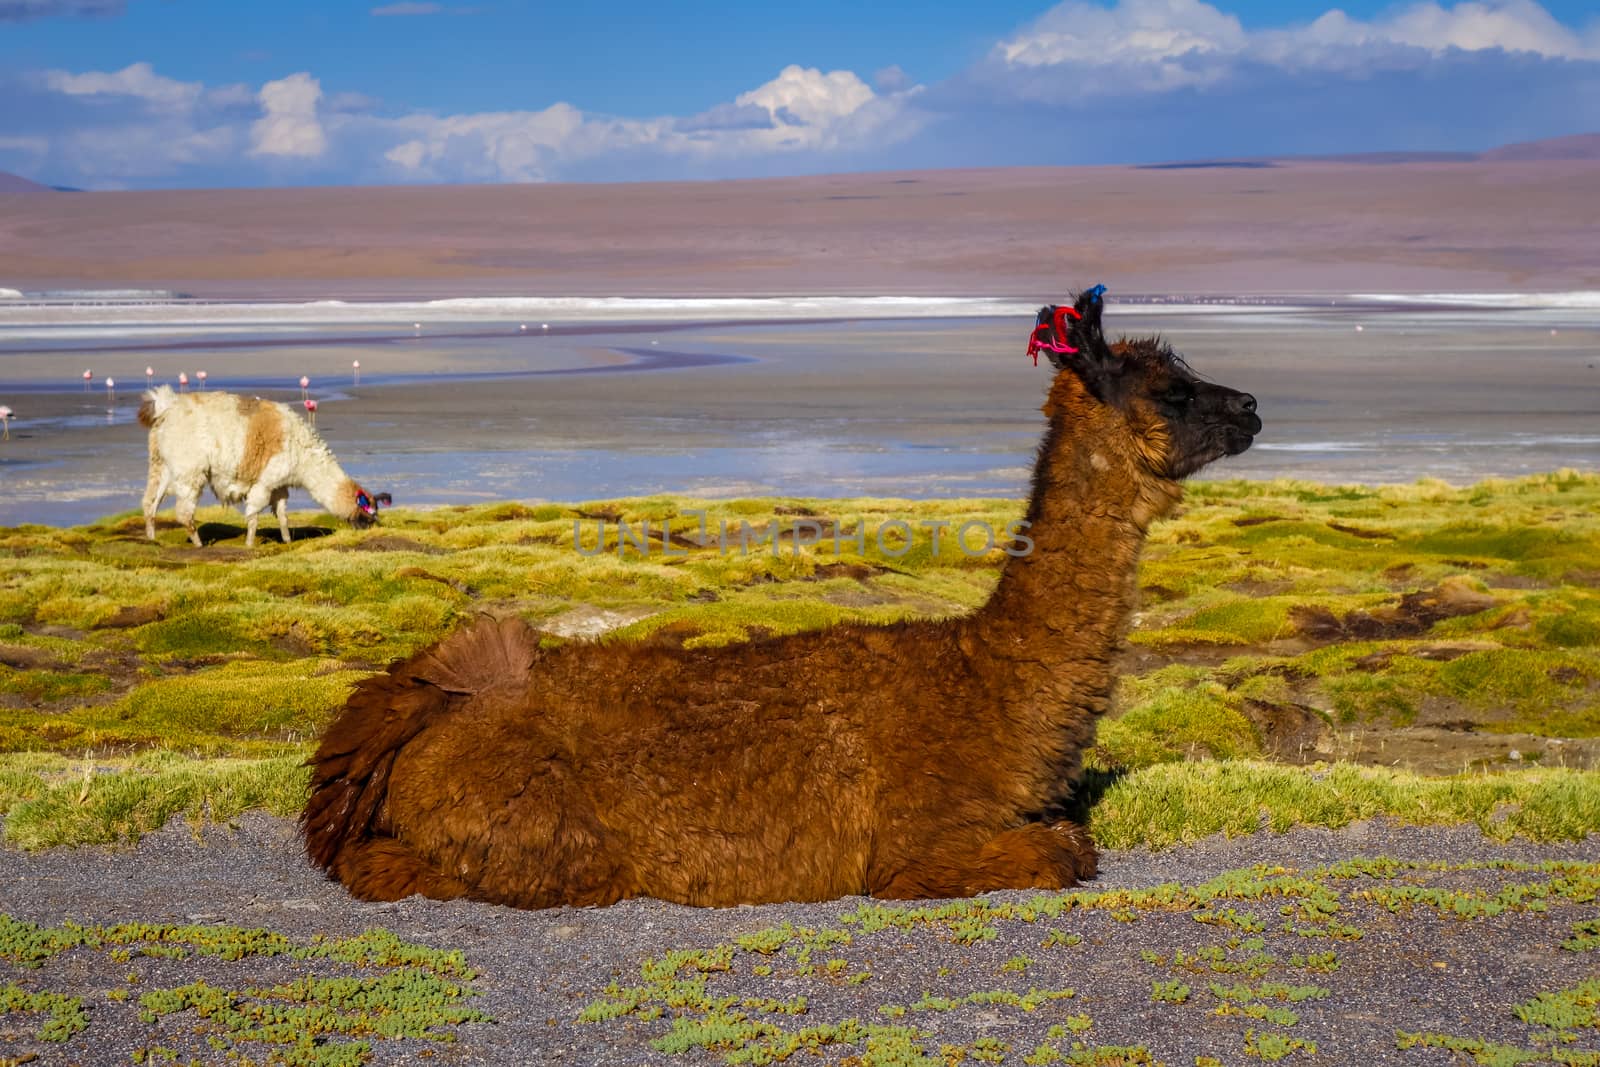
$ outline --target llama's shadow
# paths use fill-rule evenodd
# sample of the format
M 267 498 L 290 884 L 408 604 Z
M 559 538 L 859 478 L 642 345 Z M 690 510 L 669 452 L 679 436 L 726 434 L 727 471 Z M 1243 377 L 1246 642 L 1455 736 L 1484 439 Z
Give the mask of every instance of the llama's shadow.
M 1088 826 L 1093 809 L 1110 789 L 1129 773 L 1124 769 L 1119 768 L 1111 770 L 1085 769 L 1075 787 L 1071 798 L 1066 804 L 1062 812 L 1063 817 L 1082 826 Z
M 197 528 L 202 544 L 207 546 L 237 540 L 242 540 L 246 533 L 246 527 L 229 523 L 211 522 L 200 524 Z M 307 527 L 291 527 L 291 541 L 298 542 L 332 535 L 334 531 L 325 527 L 311 526 Z M 262 525 L 257 531 L 257 541 L 282 543 L 280 531 L 274 526 L 270 529 Z

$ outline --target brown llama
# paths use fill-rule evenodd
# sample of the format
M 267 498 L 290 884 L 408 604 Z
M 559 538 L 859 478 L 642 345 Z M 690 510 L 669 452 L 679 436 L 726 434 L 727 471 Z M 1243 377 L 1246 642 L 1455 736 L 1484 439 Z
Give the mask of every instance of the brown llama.
M 1158 339 L 1105 341 L 1099 288 L 1081 295 L 1073 309 L 1044 309 L 1034 341 L 1058 368 L 1043 410 L 1048 419 L 1026 517 L 1034 550 L 1008 560 L 988 604 L 968 617 L 887 625 L 851 624 L 721 648 L 688 650 L 659 643 L 573 643 L 548 650 L 521 620 L 478 621 L 358 687 L 312 757 L 313 789 L 302 820 L 310 858 L 360 898 L 462 897 L 526 908 L 602 905 L 638 895 L 704 906 L 829 899 L 858 893 L 890 898 L 952 897 L 1008 888 L 1064 888 L 1094 875 L 1098 856 L 1086 831 L 1061 817 L 1113 684 L 1113 660 L 1135 603 L 1137 562 L 1148 525 L 1181 499 L 1180 480 L 1220 457 L 1244 452 L 1261 426 L 1252 396 L 1200 380 Z

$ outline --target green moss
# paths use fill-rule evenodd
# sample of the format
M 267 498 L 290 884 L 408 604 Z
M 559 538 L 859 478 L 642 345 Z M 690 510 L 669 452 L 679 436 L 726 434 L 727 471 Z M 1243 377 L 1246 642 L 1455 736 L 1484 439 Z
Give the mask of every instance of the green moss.
M 1129 708 L 1123 715 L 1100 723 L 1092 763 L 1099 768 L 1136 768 L 1164 762 L 1202 757 L 1229 759 L 1256 755 L 1260 753 L 1259 741 L 1252 723 L 1240 713 L 1229 693 L 1220 685 L 1209 684 L 1188 688 L 1163 688 Z
M 198 672 L 148 681 L 114 703 L 54 714 L 0 709 L 0 750 L 81 751 L 86 748 L 121 748 L 164 747 L 202 754 L 237 753 L 255 755 L 279 754 L 315 736 L 344 702 L 352 685 L 370 672 L 345 670 L 335 661 L 302 660 L 290 663 L 234 662 Z
M 1290 603 L 1286 598 L 1274 597 L 1251 600 L 1241 597 L 1197 612 L 1176 622 L 1169 628 L 1191 641 L 1221 644 L 1251 644 L 1267 642 L 1285 633 L 1288 627 L 1287 616 Z
M 111 680 L 102 675 L 89 673 L 46 670 L 15 670 L 0 665 L 0 693 L 14 694 L 36 704 L 52 704 L 91 698 L 112 688 Z
M 253 638 L 244 630 L 235 608 L 218 608 L 183 613 L 177 617 L 148 625 L 139 629 L 136 639 L 139 650 L 150 655 L 164 655 L 182 658 L 213 654 L 221 650 L 267 654 L 272 651 L 270 643 L 260 638 Z
M 1581 614 L 1574 612 L 1540 620 L 1537 627 L 1540 638 L 1549 644 L 1564 648 L 1592 647 L 1600 644 L 1600 613 L 1593 610 Z
M 1344 676 L 1322 680 L 1321 687 L 1339 720 L 1346 723 L 1382 720 L 1398 725 L 1409 725 L 1415 718 L 1418 710 L 1415 692 L 1402 679 L 1381 675 L 1352 673 Z

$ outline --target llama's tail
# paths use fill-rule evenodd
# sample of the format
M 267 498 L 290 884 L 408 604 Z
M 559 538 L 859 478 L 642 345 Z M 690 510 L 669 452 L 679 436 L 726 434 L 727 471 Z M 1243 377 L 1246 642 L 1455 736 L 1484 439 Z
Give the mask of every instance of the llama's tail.
M 354 895 L 368 899 L 397 899 L 416 893 L 443 899 L 462 895 L 468 887 L 432 867 L 406 847 L 390 820 L 387 799 L 391 771 L 402 747 L 475 693 L 524 678 L 538 652 L 538 636 L 516 617 L 500 620 L 484 619 L 462 628 L 437 646 L 392 665 L 386 673 L 360 682 L 307 764 L 312 767 L 311 794 L 300 819 L 310 860 L 346 885 Z
M 147 428 L 151 428 L 173 403 L 176 395 L 170 386 L 163 385 L 144 392 L 137 414 L 138 421 Z

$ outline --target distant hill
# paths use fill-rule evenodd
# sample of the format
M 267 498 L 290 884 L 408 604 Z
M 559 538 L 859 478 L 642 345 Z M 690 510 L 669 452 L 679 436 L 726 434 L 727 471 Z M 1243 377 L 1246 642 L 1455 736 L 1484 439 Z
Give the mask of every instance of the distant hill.
M 1482 158 L 1479 154 L 1468 152 L 1434 151 L 1388 151 L 1321 155 L 1309 155 L 1286 158 L 1296 161 L 1327 162 L 1363 164 L 1393 164 L 1459 162 L 1473 162 Z
M 0 194 L 20 193 L 52 192 L 50 187 L 7 172 L 0 171 Z
M 1487 161 L 1600 160 L 1600 133 L 1587 133 L 1506 145 L 1487 151 L 1479 157 Z

